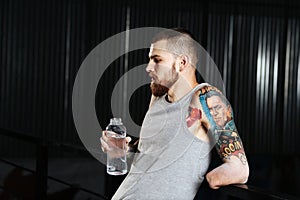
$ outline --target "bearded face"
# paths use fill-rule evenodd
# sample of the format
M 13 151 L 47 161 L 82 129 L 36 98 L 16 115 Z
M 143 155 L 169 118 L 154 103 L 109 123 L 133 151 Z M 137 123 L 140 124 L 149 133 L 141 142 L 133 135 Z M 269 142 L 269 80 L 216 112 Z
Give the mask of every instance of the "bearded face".
M 160 97 L 167 93 L 169 90 L 179 78 L 179 73 L 176 69 L 176 58 L 175 54 L 174 54 L 168 50 L 167 45 L 167 41 L 165 40 L 160 40 L 151 45 L 149 55 L 149 62 L 146 68 L 146 70 L 148 73 L 151 79 L 152 79 L 150 89 L 151 87 L 152 94 L 157 97 Z
M 171 69 L 164 73 L 164 76 L 159 76 L 161 77 L 155 76 L 153 76 L 152 81 L 150 86 L 152 94 L 157 97 L 161 97 L 162 96 L 168 92 L 170 87 L 178 80 L 179 75 L 175 68 L 175 61 L 172 65 Z M 167 67 L 165 66 L 160 66 L 163 67 Z

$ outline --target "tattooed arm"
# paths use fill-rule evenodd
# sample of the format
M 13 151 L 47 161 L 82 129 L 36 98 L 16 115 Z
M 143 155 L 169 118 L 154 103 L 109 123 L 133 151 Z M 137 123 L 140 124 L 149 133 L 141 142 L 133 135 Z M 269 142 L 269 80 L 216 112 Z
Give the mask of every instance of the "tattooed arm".
M 215 143 L 215 147 L 219 155 L 224 163 L 218 167 L 209 172 L 206 176 L 208 182 L 211 188 L 216 189 L 222 186 L 230 184 L 244 183 L 247 181 L 249 174 L 249 169 L 247 160 L 241 139 L 237 131 L 233 118 L 233 114 L 231 106 L 226 98 L 220 91 L 215 88 L 211 86 L 207 86 L 202 88 L 200 92 L 199 98 L 203 113 L 205 116 L 201 119 L 203 119 L 203 124 L 208 132 L 209 135 Z

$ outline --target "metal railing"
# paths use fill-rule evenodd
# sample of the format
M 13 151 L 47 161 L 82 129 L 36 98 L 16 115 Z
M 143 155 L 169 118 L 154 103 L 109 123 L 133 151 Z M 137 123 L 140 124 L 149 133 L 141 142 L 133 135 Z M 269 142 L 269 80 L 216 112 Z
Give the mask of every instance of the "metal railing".
M 0 158 L 0 161 L 25 171 L 30 172 L 36 175 L 36 199 L 47 199 L 47 187 L 48 179 L 64 185 L 68 186 L 72 188 L 76 188 L 77 190 L 85 192 L 101 199 L 109 199 L 105 195 L 99 194 L 87 189 L 64 181 L 48 175 L 48 154 L 50 146 L 54 146 L 66 148 L 75 149 L 79 151 L 87 151 L 83 148 L 66 144 L 61 144 L 54 142 L 46 141 L 41 138 L 35 137 L 21 133 L 8 130 L 4 129 L 0 129 L 0 135 L 9 137 L 18 140 L 26 142 L 35 145 L 36 153 L 35 157 L 36 161 L 35 170 L 30 169 L 17 164 L 10 161 L 6 159 Z M 8 189 L 2 186 L 0 187 L 4 190 Z M 14 191 L 7 191 L 10 192 Z
M 16 132 L 4 129 L 0 129 L 0 136 L 6 136 L 12 138 L 16 140 L 27 142 L 35 146 L 36 150 L 36 163 L 35 170 L 30 169 L 19 165 L 4 158 L 0 158 L 0 162 L 3 162 L 7 164 L 23 170 L 32 173 L 36 175 L 36 199 L 47 199 L 47 187 L 48 179 L 62 184 L 67 186 L 71 188 L 76 188 L 77 190 L 85 192 L 94 196 L 101 199 L 110 199 L 106 196 L 87 189 L 64 181 L 54 177 L 48 175 L 48 155 L 49 147 L 52 146 L 67 148 L 86 152 L 85 148 L 65 144 L 61 144 L 54 142 L 46 141 L 41 138 L 30 136 L 23 133 Z M 204 182 L 196 195 L 195 200 L 199 199 L 206 199 L 205 196 L 209 196 L 209 199 L 216 199 L 220 200 L 233 199 L 255 200 L 264 199 L 273 199 L 277 200 L 290 199 L 295 199 L 297 198 L 288 195 L 282 194 L 278 194 L 248 185 L 244 184 L 240 185 L 231 185 L 222 187 L 218 190 L 213 190 L 209 188 L 207 183 Z M 7 190 L 7 188 L 0 186 L 1 190 Z M 7 191 L 12 193 L 14 191 Z
M 201 187 L 197 195 L 194 200 L 200 200 L 204 199 L 215 200 L 234 200 L 238 199 L 243 200 L 293 200 L 298 198 L 285 194 L 278 194 L 271 191 L 267 191 L 263 189 L 253 186 L 245 184 L 240 184 L 242 185 L 232 185 L 224 186 L 217 190 L 210 189 L 207 184 L 203 187 Z

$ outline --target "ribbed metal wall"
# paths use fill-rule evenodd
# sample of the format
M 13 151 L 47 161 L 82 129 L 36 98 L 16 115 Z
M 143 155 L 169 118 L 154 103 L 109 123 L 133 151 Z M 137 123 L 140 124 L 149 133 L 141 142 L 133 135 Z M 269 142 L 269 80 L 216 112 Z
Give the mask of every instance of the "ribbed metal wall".
M 208 27 L 208 44 L 207 49 L 217 64 L 223 76 L 226 87 L 227 95 L 233 107 L 238 128 L 245 142 L 246 149 L 250 149 L 251 153 L 279 153 L 283 150 L 281 145 L 282 135 L 282 123 L 276 123 L 281 119 L 280 110 L 282 103 L 280 96 L 283 93 L 280 80 L 280 73 L 284 68 L 284 62 L 285 36 L 285 26 L 284 8 L 270 7 L 268 9 L 259 7 L 243 6 L 237 7 L 214 4 L 210 8 Z M 264 13 L 268 10 L 269 14 Z
M 71 104 L 72 89 L 77 71 L 86 55 L 97 45 L 106 38 L 129 28 L 149 26 L 157 26 L 166 28 L 180 26 L 187 28 L 195 34 L 196 38 L 209 52 L 219 68 L 226 85 L 226 93 L 233 106 L 237 125 L 249 153 L 286 153 L 290 154 L 299 153 L 296 143 L 300 138 L 298 132 L 300 124 L 300 35 L 300 22 L 298 5 L 292 7 L 269 3 L 258 5 L 250 2 L 243 4 L 224 2 L 187 1 L 183 3 L 171 3 L 167 1 L 146 1 L 56 0 L 38 1 L 2 0 L 0 4 L 0 61 L 1 65 L 0 108 L 0 127 L 19 131 L 56 141 L 71 143 L 80 143 L 73 124 Z M 97 107 L 103 108 L 98 115 L 103 128 L 111 115 L 110 106 L 110 95 L 115 83 L 127 69 L 124 68 L 125 59 L 122 55 L 105 73 L 99 84 L 96 97 Z M 149 92 L 145 85 L 132 100 L 142 104 L 131 103 L 132 117 L 140 124 L 148 102 Z M 127 63 L 130 68 L 147 62 L 147 50 L 140 50 L 129 54 Z M 8 144 L 6 139 L 0 136 L 1 148 L 7 152 L 18 151 L 12 141 Z
M 79 1 L 75 0 L 55 1 L 26 1 L 10 0 L 0 2 L 1 14 L 0 22 L 1 26 L 1 87 L 0 127 L 19 131 L 54 141 L 80 144 L 73 122 L 71 101 L 73 85 L 77 71 L 86 55 L 99 43 L 110 36 L 124 30 L 125 24 L 123 18 L 126 11 L 120 2 L 114 1 Z M 2 152 L 6 155 L 10 152 L 14 152 L 18 155 L 26 154 L 27 148 L 22 148 L 18 142 L 0 136 Z
M 300 126 L 300 22 L 299 18 L 292 17 L 288 19 L 287 24 L 286 55 L 284 77 L 284 89 L 282 93 L 283 97 L 283 132 L 282 141 L 285 148 L 282 150 L 286 153 L 290 153 L 294 152 L 297 148 L 297 142 L 300 138 L 299 134 Z

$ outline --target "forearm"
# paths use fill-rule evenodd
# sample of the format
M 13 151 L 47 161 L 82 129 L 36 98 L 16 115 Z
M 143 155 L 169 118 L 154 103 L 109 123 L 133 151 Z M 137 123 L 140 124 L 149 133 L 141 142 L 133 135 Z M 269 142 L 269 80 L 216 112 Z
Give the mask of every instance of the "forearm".
M 230 184 L 235 184 L 246 183 L 248 179 L 249 173 L 249 169 L 248 162 L 241 162 L 241 161 L 237 156 L 233 156 L 229 159 L 231 160 L 226 160 L 223 164 L 209 172 L 206 176 L 208 182 L 211 188 L 216 189 L 217 189 L 221 186 L 227 185 Z

